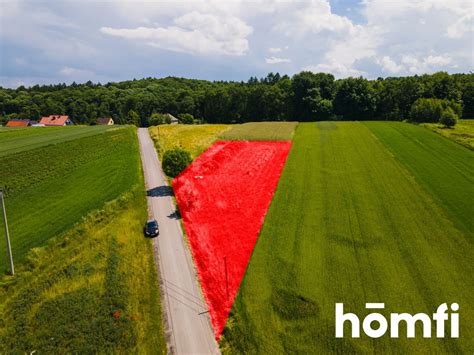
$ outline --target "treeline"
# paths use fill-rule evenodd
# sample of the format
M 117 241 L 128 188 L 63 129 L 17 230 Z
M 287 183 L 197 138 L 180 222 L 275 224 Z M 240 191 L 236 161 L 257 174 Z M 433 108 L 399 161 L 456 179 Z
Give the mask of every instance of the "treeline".
M 14 89 L 0 88 L 0 119 L 4 122 L 11 118 L 38 119 L 42 116 L 53 114 L 67 114 L 76 124 L 93 124 L 98 117 L 111 117 L 118 123 L 130 123 L 145 126 L 160 121 L 158 113 L 166 113 L 185 118 L 186 122 L 233 123 L 252 121 L 283 120 L 311 121 L 316 120 L 393 120 L 416 119 L 413 109 L 415 102 L 420 99 L 435 99 L 436 105 L 450 108 L 461 117 L 474 119 L 474 74 L 450 74 L 443 72 L 428 75 L 370 80 L 361 77 L 336 80 L 332 74 L 302 72 L 291 77 L 272 73 L 261 79 L 253 77 L 246 82 L 214 82 L 171 77 L 160 79 L 150 78 L 115 83 L 97 84 L 90 82 L 83 84 L 34 86 L 29 88 L 21 87 Z

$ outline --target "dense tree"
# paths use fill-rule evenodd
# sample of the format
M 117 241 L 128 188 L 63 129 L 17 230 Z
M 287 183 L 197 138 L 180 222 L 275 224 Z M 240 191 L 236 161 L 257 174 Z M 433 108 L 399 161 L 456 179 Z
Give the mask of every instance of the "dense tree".
M 446 127 L 452 127 L 456 125 L 458 119 L 458 115 L 449 107 L 442 112 L 439 122 L 440 123 Z
M 334 112 L 339 115 L 344 119 L 351 120 L 369 120 L 376 119 L 375 115 L 376 103 L 376 95 L 375 91 L 371 86 L 368 80 L 361 78 L 349 78 L 340 82 L 340 84 L 333 102 L 334 108 Z
M 248 121 L 291 120 L 305 121 L 343 119 L 348 120 L 378 119 L 383 120 L 401 120 L 410 118 L 413 104 L 419 99 L 441 99 L 443 111 L 449 105 L 459 117 L 474 118 L 474 74 L 448 74 L 443 72 L 427 75 L 397 78 L 389 78 L 370 81 L 360 78 L 335 79 L 331 74 L 305 72 L 290 77 L 274 72 L 261 79 L 253 77 L 246 82 L 213 82 L 170 77 L 159 79 L 149 78 L 100 85 L 90 82 L 79 84 L 36 85 L 29 88 L 22 87 L 11 89 L 0 88 L 0 122 L 13 118 L 38 119 L 42 116 L 53 114 L 68 114 L 76 124 L 93 124 L 97 117 L 111 117 L 119 124 L 129 123 L 144 126 L 162 122 L 151 117 L 155 113 L 178 115 L 189 114 L 195 118 L 195 122 L 226 123 L 239 123 Z

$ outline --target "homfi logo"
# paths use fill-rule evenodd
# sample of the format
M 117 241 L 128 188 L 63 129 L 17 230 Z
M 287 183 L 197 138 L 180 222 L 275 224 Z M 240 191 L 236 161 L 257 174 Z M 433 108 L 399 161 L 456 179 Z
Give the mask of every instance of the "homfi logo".
M 367 336 L 373 338 L 379 338 L 385 335 L 390 325 L 390 338 L 399 338 L 399 324 L 405 323 L 407 331 L 406 338 L 415 338 L 415 326 L 417 322 L 422 323 L 422 334 L 423 338 L 432 338 L 432 320 L 436 325 L 436 338 L 445 338 L 445 322 L 450 320 L 450 338 L 459 338 L 459 313 L 455 313 L 459 311 L 459 306 L 456 302 L 450 305 L 451 311 L 448 315 L 448 305 L 444 303 L 437 308 L 435 313 L 431 316 L 424 313 L 408 314 L 410 313 L 391 313 L 389 320 L 381 313 L 375 312 L 369 314 L 362 320 L 362 329 Z M 336 334 L 336 338 L 344 338 L 344 325 L 347 321 L 351 327 L 351 338 L 360 338 L 360 330 L 361 321 L 357 315 L 353 313 L 344 313 L 344 303 L 336 303 L 335 312 L 335 319 L 336 323 L 335 328 Z M 366 309 L 377 310 L 385 309 L 385 303 L 366 303 Z

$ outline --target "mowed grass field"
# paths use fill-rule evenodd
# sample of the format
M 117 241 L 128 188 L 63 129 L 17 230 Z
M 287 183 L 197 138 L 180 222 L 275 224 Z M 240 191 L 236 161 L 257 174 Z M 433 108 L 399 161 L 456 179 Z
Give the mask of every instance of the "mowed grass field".
M 401 123 L 320 122 L 316 123 L 300 123 L 296 130 L 291 150 L 223 335 L 220 346 L 224 352 L 243 353 L 470 353 L 474 347 L 474 256 L 470 202 L 474 201 L 473 180 L 473 152 L 423 128 Z M 361 320 L 372 311 L 365 309 L 365 302 L 384 302 L 387 319 L 391 312 L 425 313 L 432 314 L 441 303 L 460 303 L 460 339 L 436 339 L 433 324 L 433 339 L 423 339 L 418 325 L 416 339 L 406 339 L 406 327 L 400 326 L 400 339 L 390 339 L 388 335 L 374 340 L 362 334 L 360 339 L 349 338 L 346 326 L 344 339 L 335 339 L 335 302 L 344 302 L 345 312 L 355 312 Z
M 109 126 L 74 126 L 72 127 L 39 127 L 17 128 L 5 128 L 0 131 L 0 157 L 3 156 L 40 147 L 46 145 L 54 144 L 103 133 L 107 131 L 119 129 L 121 128 Z
M 6 155 L 0 156 L 0 185 L 8 192 L 5 200 L 11 237 L 12 250 L 17 264 L 24 261 L 29 250 L 34 247 L 41 246 L 46 240 L 63 232 L 70 228 L 90 212 L 101 207 L 106 202 L 116 198 L 133 187 L 138 182 L 139 172 L 137 168 L 139 163 L 138 144 L 134 128 L 129 127 L 64 142 L 35 148 Z M 4 133 L 0 133 L 0 147 L 9 144 L 9 138 L 3 138 Z M 24 145 L 28 145 L 32 135 L 22 135 Z M 3 271 L 6 267 L 6 258 L 0 258 L 0 267 Z M 0 242 L 0 255 L 5 255 L 5 244 Z M 73 128 L 70 134 L 75 134 L 77 128 Z M 61 131 L 70 131 L 68 126 Z M 64 139 L 67 134 L 62 133 Z
M 459 120 L 455 127 L 451 128 L 445 128 L 438 124 L 428 123 L 420 124 L 423 126 L 441 135 L 451 139 L 468 148 L 474 151 L 474 119 L 466 119 L 462 120 Z
M 295 129 L 298 123 L 296 122 L 251 122 L 243 124 L 232 125 L 230 129 L 221 133 L 219 138 L 223 140 L 291 140 Z

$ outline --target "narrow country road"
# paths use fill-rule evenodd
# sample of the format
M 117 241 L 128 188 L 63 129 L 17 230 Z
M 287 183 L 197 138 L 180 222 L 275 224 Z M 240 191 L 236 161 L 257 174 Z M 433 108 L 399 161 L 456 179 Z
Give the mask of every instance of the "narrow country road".
M 172 189 L 168 186 L 152 141 L 146 128 L 138 128 L 138 134 L 142 163 L 147 191 L 147 195 L 149 214 L 159 222 L 160 236 L 154 239 L 153 245 L 156 263 L 160 277 L 163 310 L 165 318 L 165 334 L 168 346 L 168 352 L 178 354 L 215 354 L 219 352 L 208 314 L 208 309 L 201 292 L 195 272 L 193 261 L 182 231 L 179 218 L 176 213 L 172 198 L 173 194 Z

